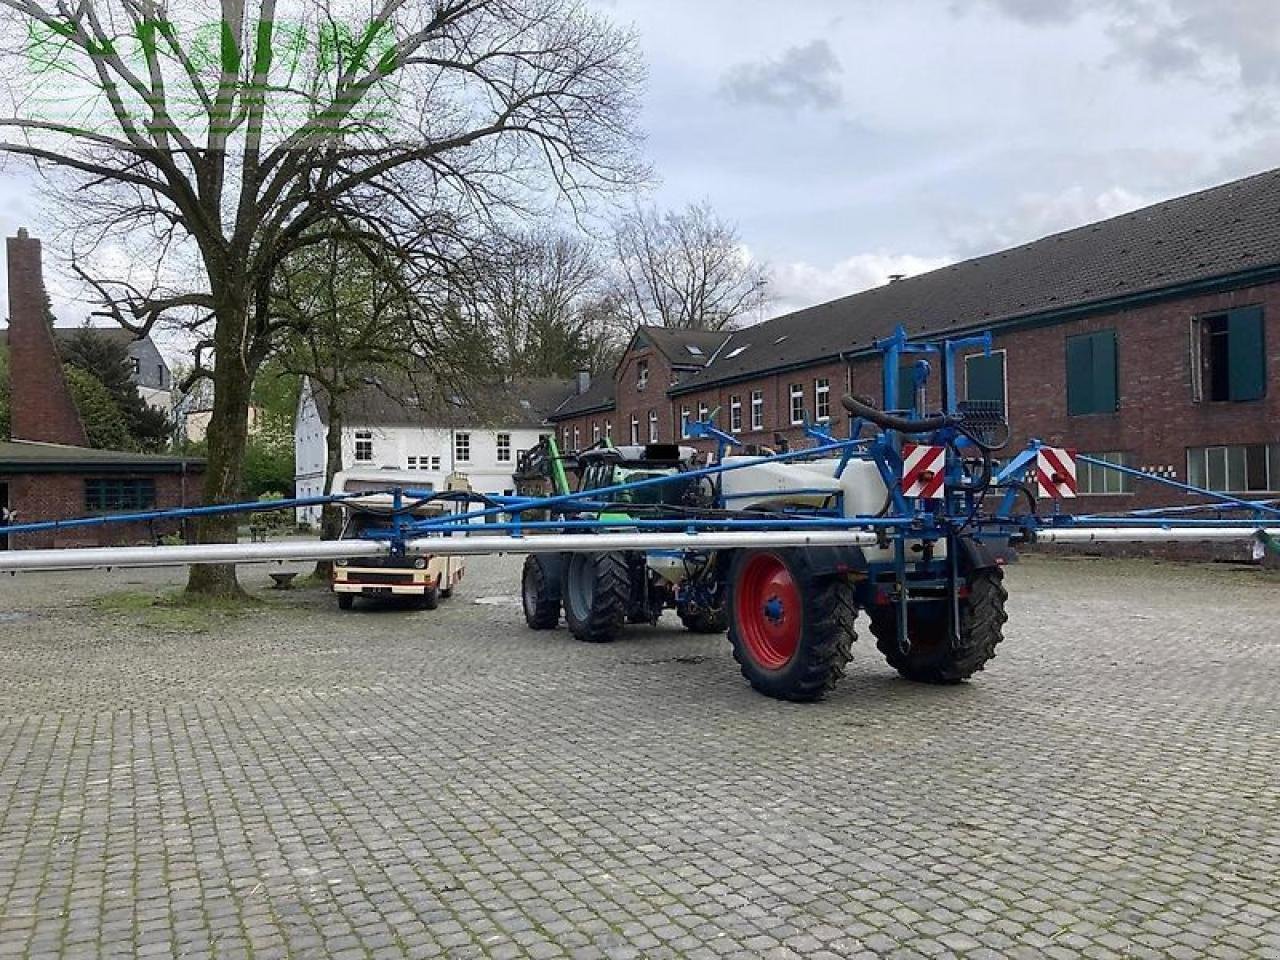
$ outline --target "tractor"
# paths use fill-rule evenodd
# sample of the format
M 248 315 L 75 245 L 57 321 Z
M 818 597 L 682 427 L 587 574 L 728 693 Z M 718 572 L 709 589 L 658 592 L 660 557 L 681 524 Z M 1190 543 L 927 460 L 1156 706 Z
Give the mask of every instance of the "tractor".
M 728 627 L 721 579 L 716 574 L 714 553 L 653 550 L 570 554 L 530 554 L 522 570 L 522 604 L 528 625 L 537 631 L 557 628 L 562 612 L 571 632 L 581 640 L 597 643 L 614 641 L 626 624 L 656 624 L 665 610 L 673 609 L 687 630 L 699 633 L 721 633 Z M 571 522 L 588 516 L 601 522 L 618 524 L 656 514 L 702 514 L 714 505 L 714 485 L 705 478 L 681 482 L 680 475 L 696 467 L 696 448 L 664 444 L 623 446 L 599 445 L 568 458 L 560 457 L 554 438 L 548 437 L 531 452 L 526 464 L 526 477 L 533 465 L 540 464 L 560 493 L 568 486 L 566 467 L 578 475 L 578 493 L 588 501 L 595 491 L 660 478 L 671 478 L 671 482 L 645 486 L 619 495 L 596 512 L 570 511 L 558 515 Z
M 863 545 L 695 549 L 662 549 L 530 554 L 522 573 L 522 602 L 527 624 L 535 630 L 554 630 L 562 617 L 579 640 L 598 643 L 616 640 L 627 623 L 656 623 L 663 610 L 674 608 L 686 628 L 697 633 L 727 633 L 743 675 L 759 691 L 789 700 L 820 700 L 843 675 L 856 636 L 854 622 L 862 611 L 886 661 L 907 679 L 939 685 L 967 680 L 994 656 L 1006 620 L 1002 565 L 1011 557 L 1007 537 L 982 539 L 966 534 L 893 538 L 887 527 L 876 543 Z M 829 519 L 837 526 L 853 518 L 886 517 L 899 501 L 882 463 L 873 456 L 830 451 L 833 439 L 822 427 L 808 427 L 817 442 L 813 453 L 729 455 L 736 441 L 707 422 L 688 424 L 689 433 L 721 442 L 714 475 L 697 469 L 695 448 L 660 445 L 597 448 L 560 458 L 550 437 L 541 462 L 566 467 L 580 475 L 576 495 L 553 520 L 563 526 L 598 524 L 617 532 L 694 519 L 755 529 L 782 528 Z M 916 420 L 885 413 L 866 402 L 846 396 L 845 407 L 859 420 L 911 434 L 956 428 L 957 486 L 990 484 L 993 446 L 979 433 L 1001 426 L 990 410 Z

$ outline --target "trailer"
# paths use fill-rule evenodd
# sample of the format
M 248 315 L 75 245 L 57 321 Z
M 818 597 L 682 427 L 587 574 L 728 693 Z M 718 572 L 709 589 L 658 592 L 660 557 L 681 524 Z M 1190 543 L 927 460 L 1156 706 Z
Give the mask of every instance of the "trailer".
M 0 572 L 300 559 L 459 557 L 484 554 L 526 554 L 520 594 L 527 624 L 535 630 L 553 629 L 563 620 L 580 640 L 607 643 L 633 622 L 650 623 L 672 608 L 690 630 L 725 631 L 746 681 L 769 697 L 799 701 L 821 700 L 843 676 L 861 618 L 889 665 L 910 681 L 946 685 L 970 679 L 994 658 L 1007 621 L 1004 569 L 1024 544 L 1254 542 L 1260 550 L 1280 539 L 1280 506 L 1187 485 L 1034 440 L 1011 452 L 1007 422 L 999 405 L 958 398 L 957 358 L 993 347 L 990 334 L 933 342 L 910 341 L 902 328 L 876 345 L 883 357 L 882 403 L 845 395 L 849 427 L 838 437 L 826 423 L 806 423 L 809 447 L 782 451 L 753 449 L 715 425 L 715 413 L 688 426 L 690 435 L 715 445 L 713 462 L 705 466 L 679 448 L 611 448 L 563 453 L 551 442 L 521 467 L 524 492 L 514 496 L 396 488 L 389 522 L 342 543 L 230 544 L 22 551 L 0 554 Z M 1071 514 L 1064 508 L 1076 498 L 1076 471 L 1081 462 L 1165 486 L 1197 502 L 1116 514 Z M 257 504 L 207 507 L 115 518 L 132 520 L 262 508 Z M 894 410 L 904 361 L 911 360 L 912 407 Z M 13 534 L 112 518 L 10 527 Z M 545 471 L 552 492 L 529 493 L 529 481 Z M 450 508 L 437 516 L 420 516 L 429 504 Z M 922 409 L 926 395 L 941 398 L 937 409 Z M 274 504 L 290 510 L 311 500 Z

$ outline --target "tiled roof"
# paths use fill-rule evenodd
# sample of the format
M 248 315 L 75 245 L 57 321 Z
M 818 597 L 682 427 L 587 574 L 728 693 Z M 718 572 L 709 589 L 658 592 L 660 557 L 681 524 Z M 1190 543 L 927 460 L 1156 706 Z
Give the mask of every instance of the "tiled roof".
M 910 336 L 989 327 L 1072 308 L 1103 305 L 1120 298 L 1280 265 L 1280 170 L 1274 170 L 1000 252 L 969 260 L 735 331 L 712 365 L 683 379 L 671 392 L 679 393 L 863 351 L 902 324 Z
M 58 444 L 16 440 L 0 441 L 0 474 L 26 473 L 47 470 L 57 471 L 72 470 L 79 472 L 99 469 L 117 471 L 126 470 L 140 472 L 174 472 L 184 469 L 203 469 L 205 460 L 162 454 L 158 455 L 96 449 Z
M 362 388 L 347 397 L 344 412 L 345 421 L 352 426 L 532 427 L 544 425 L 549 415 L 577 388 L 574 381 L 555 379 L 522 379 L 502 383 L 478 384 L 456 389 L 437 386 L 426 380 L 418 380 L 416 386 L 396 379 L 370 377 Z M 323 390 L 317 389 L 315 396 L 321 417 L 327 421 L 327 403 Z
M 654 326 L 644 326 L 639 329 L 638 336 L 648 341 L 674 365 L 704 367 L 718 349 L 730 337 L 727 331 L 712 331 L 677 329 Z
M 556 420 L 596 411 L 603 411 L 613 409 L 615 405 L 615 382 L 610 378 L 597 378 L 585 393 L 572 395 L 555 410 L 550 419 Z

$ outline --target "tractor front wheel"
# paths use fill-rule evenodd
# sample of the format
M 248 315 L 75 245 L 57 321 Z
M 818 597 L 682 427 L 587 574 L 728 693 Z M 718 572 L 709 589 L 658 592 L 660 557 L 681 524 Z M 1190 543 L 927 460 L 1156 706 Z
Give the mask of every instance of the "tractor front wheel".
M 892 605 L 872 607 L 869 611 L 872 631 L 877 640 L 877 646 L 889 664 L 908 680 L 933 684 L 954 684 L 969 678 L 995 656 L 995 649 L 1003 637 L 1003 626 L 1008 619 L 1004 608 L 1008 593 L 1003 586 L 1003 571 L 997 567 L 970 571 L 965 580 L 965 592 L 960 601 L 960 628 L 958 642 L 951 636 L 949 600 L 910 605 L 908 616 L 909 649 L 904 654 L 898 642 L 898 606 Z
M 815 572 L 804 549 L 754 550 L 739 552 L 731 570 L 728 604 L 730 641 L 743 675 L 756 690 L 774 698 L 795 701 L 815 701 L 823 698 L 843 676 L 856 635 L 854 627 L 857 611 L 853 586 L 843 575 Z
M 631 581 L 627 556 L 622 553 L 582 554 L 572 554 L 566 567 L 562 590 L 565 618 L 570 630 L 580 641 L 603 643 L 615 640 L 624 627 L 631 604 Z
M 544 556 L 540 555 L 530 555 L 525 558 L 522 574 L 522 605 L 527 625 L 534 630 L 554 630 L 560 621 L 563 561 L 559 555 Z

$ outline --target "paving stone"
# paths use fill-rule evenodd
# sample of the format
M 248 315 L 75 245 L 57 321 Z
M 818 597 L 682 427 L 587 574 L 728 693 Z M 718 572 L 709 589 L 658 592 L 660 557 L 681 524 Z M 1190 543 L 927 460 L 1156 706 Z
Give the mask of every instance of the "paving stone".
M 1280 581 L 1228 568 L 1032 558 L 1009 568 L 1010 619 L 998 658 L 969 685 L 913 687 L 892 675 L 862 632 L 847 679 L 825 703 L 803 707 L 766 700 L 744 686 L 721 638 L 686 634 L 671 617 L 600 648 L 523 628 L 517 603 L 475 605 L 476 597 L 517 598 L 518 560 L 473 560 L 465 586 L 438 610 L 338 613 L 323 592 L 273 594 L 247 617 L 214 615 L 195 629 L 91 598 L 116 589 L 171 590 L 179 580 L 168 571 L 0 579 L 0 611 L 27 614 L 0 631 L 0 958 L 106 957 L 267 958 L 740 958 L 782 957 L 1249 958 L 1279 955 L 1280 797 L 1274 789 L 1280 722 Z

